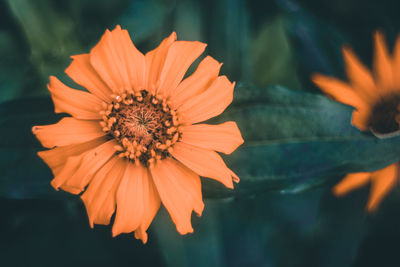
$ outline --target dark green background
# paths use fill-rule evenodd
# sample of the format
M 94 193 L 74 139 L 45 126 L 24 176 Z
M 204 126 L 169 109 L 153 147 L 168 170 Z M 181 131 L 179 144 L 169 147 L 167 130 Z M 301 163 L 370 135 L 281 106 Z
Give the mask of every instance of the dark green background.
M 368 133 L 361 133 L 350 125 L 351 108 L 326 99 L 310 81 L 310 73 L 319 72 L 345 79 L 340 46 L 348 43 L 370 68 L 372 63 L 372 32 L 377 29 L 383 30 L 392 49 L 400 24 L 398 13 L 400 2 L 395 0 L 297 0 L 256 1 L 235 0 L 205 1 L 183 0 L 117 0 L 113 1 L 99 0 L 0 0 L 0 266 L 298 266 L 400 266 L 398 254 L 400 247 L 400 194 L 397 187 L 386 197 L 378 211 L 371 215 L 366 214 L 365 206 L 369 191 L 368 185 L 340 199 L 331 195 L 331 188 L 348 172 L 373 171 L 400 160 L 400 137 L 380 140 Z M 60 117 L 55 115 L 46 87 L 49 75 L 54 75 L 73 87 L 72 82 L 63 72 L 70 62 L 70 55 L 88 52 L 98 41 L 106 28 L 111 29 L 118 24 L 129 30 L 137 47 L 144 52 L 156 47 L 160 41 L 175 30 L 180 40 L 199 40 L 208 44 L 206 53 L 224 63 L 221 72 L 237 83 L 234 102 L 222 116 L 210 122 L 237 121 L 246 143 L 230 156 L 224 157 L 229 165 L 243 179 L 233 192 L 207 179 L 203 184 L 206 208 L 201 218 L 193 217 L 194 235 L 179 236 L 166 211 L 161 209 L 149 230 L 149 241 L 146 245 L 125 234 L 112 239 L 110 226 L 100 226 L 90 229 L 85 209 L 79 197 L 55 191 L 50 187 L 51 172 L 35 153 L 42 148 L 29 131 L 33 125 L 57 122 Z

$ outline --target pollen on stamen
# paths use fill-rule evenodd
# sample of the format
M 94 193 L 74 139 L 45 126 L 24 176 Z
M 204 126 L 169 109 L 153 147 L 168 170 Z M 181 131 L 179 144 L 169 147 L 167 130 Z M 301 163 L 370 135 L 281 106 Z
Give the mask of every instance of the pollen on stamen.
M 181 139 L 181 126 L 176 111 L 171 108 L 171 103 L 160 96 L 154 95 L 145 90 L 139 92 L 127 91 L 120 95 L 112 95 L 111 98 L 114 99 L 111 104 L 103 104 L 103 110 L 101 111 L 102 119 L 100 123 L 103 129 L 109 136 L 117 141 L 118 145 L 114 147 L 119 157 L 125 158 L 138 164 L 142 164 L 146 166 L 153 166 L 158 161 L 170 156 L 173 145 Z

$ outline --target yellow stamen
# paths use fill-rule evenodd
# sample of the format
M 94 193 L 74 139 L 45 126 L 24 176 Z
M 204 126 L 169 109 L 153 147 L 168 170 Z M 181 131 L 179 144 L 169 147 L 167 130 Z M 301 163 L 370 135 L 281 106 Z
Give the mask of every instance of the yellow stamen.
M 119 144 L 114 147 L 119 157 L 128 159 L 136 164 L 143 164 L 147 166 L 154 166 L 157 162 L 169 155 L 164 152 L 172 152 L 172 145 L 179 141 L 181 126 L 178 115 L 171 107 L 171 102 L 160 94 L 156 95 L 144 90 L 134 92 L 129 89 L 121 90 L 121 95 L 112 95 L 113 101 L 107 105 L 104 101 L 102 105 L 103 109 L 100 113 L 103 119 L 99 122 L 104 132 L 113 136 Z

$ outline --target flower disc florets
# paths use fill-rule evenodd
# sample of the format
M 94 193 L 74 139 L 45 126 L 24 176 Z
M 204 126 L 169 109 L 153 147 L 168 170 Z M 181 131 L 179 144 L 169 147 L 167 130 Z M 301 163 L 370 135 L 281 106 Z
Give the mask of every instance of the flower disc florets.
M 395 92 L 389 95 L 380 99 L 372 108 L 371 116 L 368 121 L 369 127 L 375 132 L 381 134 L 385 134 L 394 132 L 399 130 L 400 122 L 400 93 Z
M 113 101 L 109 104 L 104 103 L 104 110 L 100 112 L 103 116 L 103 119 L 100 123 L 104 130 L 111 138 L 115 138 L 119 144 L 115 147 L 120 157 L 124 157 L 138 164 L 141 163 L 146 166 L 152 165 L 156 160 L 160 160 L 166 158 L 172 150 L 172 146 L 181 138 L 181 135 L 178 118 L 176 111 L 171 108 L 169 103 L 163 98 L 151 94 L 144 89 L 139 92 L 127 92 L 121 95 L 113 96 Z

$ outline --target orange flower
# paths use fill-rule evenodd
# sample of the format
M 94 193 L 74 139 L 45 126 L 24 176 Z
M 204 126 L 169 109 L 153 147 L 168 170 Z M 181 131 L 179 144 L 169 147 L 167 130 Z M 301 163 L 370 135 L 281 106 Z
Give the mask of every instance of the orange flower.
M 224 76 L 219 76 L 220 63 L 208 56 L 202 60 L 193 74 L 182 81 L 187 69 L 204 51 L 206 44 L 194 41 L 176 41 L 176 34 L 172 33 L 155 49 L 144 55 L 137 50 L 126 31 L 117 26 L 113 31 L 106 31 L 98 44 L 87 54 L 76 55 L 66 72 L 75 82 L 88 90 L 87 92 L 69 88 L 54 77 L 50 77 L 48 88 L 51 93 L 56 113 L 69 113 L 72 117 L 63 118 L 57 124 L 33 127 L 33 132 L 44 147 L 52 149 L 38 153 L 51 169 L 55 177 L 50 184 L 56 189 L 62 189 L 73 194 L 84 192 L 81 197 L 86 207 L 91 227 L 95 224 L 109 224 L 111 216 L 116 213 L 112 230 L 113 236 L 123 233 L 135 232 L 135 237 L 147 243 L 147 230 L 162 202 L 169 213 L 179 233 L 184 234 L 192 232 L 191 215 L 194 210 L 199 217 L 204 209 L 199 175 L 217 180 L 229 188 L 233 188 L 233 181 L 238 182 L 239 178 L 229 169 L 216 151 L 230 154 L 244 141 L 235 122 L 226 122 L 219 125 L 197 124 L 222 113 L 232 100 L 234 85 Z
M 398 164 L 392 164 L 380 170 L 375 171 L 370 173 L 366 172 L 356 173 L 346 175 L 343 180 L 334 187 L 333 191 L 336 196 L 342 196 L 353 190 L 366 184 L 371 181 L 371 190 L 367 205 L 366 207 L 369 212 L 372 212 L 376 210 L 383 199 L 390 191 L 396 184 L 398 180 Z
M 313 75 L 312 79 L 316 85 L 320 87 L 324 92 L 336 100 L 342 103 L 353 106 L 355 109 L 352 115 L 352 124 L 359 129 L 364 131 L 370 129 L 373 133 L 379 137 L 391 136 L 395 132 L 399 131 L 400 115 L 400 36 L 397 40 L 393 57 L 390 56 L 382 33 L 377 31 L 374 36 L 375 45 L 374 66 L 374 70 L 373 75 L 359 60 L 349 47 L 343 47 L 343 53 L 347 75 L 350 82 L 349 84 L 333 78 L 318 74 Z M 339 184 L 334 187 L 333 192 L 338 196 L 342 195 L 371 181 L 372 185 L 370 195 L 367 206 L 367 211 L 375 211 L 385 195 L 395 186 L 398 179 L 399 165 L 396 163 L 382 169 L 369 173 L 360 173 L 348 174 Z

